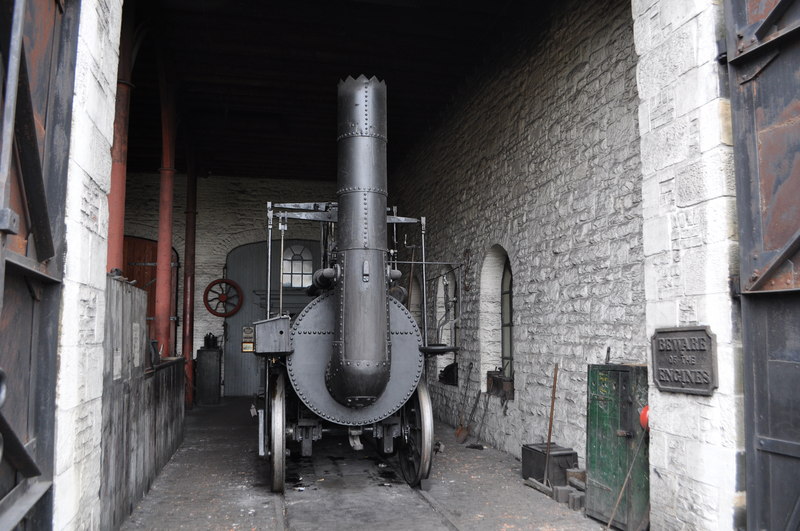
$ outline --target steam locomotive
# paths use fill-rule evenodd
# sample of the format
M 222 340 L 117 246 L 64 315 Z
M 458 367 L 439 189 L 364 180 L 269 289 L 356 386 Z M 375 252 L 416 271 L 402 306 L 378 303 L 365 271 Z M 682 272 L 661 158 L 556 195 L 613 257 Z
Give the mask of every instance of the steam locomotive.
M 267 282 L 267 319 L 255 323 L 255 354 L 263 358 L 263 401 L 258 409 L 259 426 L 258 437 L 259 454 L 270 459 L 273 491 L 283 492 L 287 443 L 295 443 L 303 456 L 311 456 L 313 443 L 332 431 L 346 432 L 353 449 L 362 450 L 364 434 L 371 436 L 381 454 L 398 454 L 402 476 L 413 487 L 429 476 L 433 453 L 433 419 L 431 401 L 424 377 L 425 357 L 455 351 L 456 347 L 427 343 L 426 302 L 425 218 L 403 218 L 387 208 L 387 147 L 386 84 L 378 79 L 362 76 L 338 82 L 337 172 L 337 202 L 267 204 L 268 259 L 267 278 L 271 278 L 273 235 L 276 221 L 282 247 L 289 220 L 311 220 L 321 225 L 322 267 L 313 272 L 310 294 L 316 297 L 293 318 L 284 314 L 280 297 L 277 312 L 271 309 L 270 281 Z M 401 268 L 421 267 L 422 328 L 402 301 L 409 295 Z M 397 226 L 419 229 L 421 260 L 404 264 L 398 260 Z M 391 249 L 389 239 L 390 227 L 393 237 Z

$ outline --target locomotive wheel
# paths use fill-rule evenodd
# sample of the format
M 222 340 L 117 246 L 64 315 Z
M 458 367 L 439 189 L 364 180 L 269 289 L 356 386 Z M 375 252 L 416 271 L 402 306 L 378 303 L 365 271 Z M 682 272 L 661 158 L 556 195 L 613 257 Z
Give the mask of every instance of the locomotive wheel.
M 214 315 L 220 317 L 229 317 L 236 314 L 241 307 L 243 302 L 242 291 L 241 287 L 235 282 L 229 279 L 218 279 L 211 282 L 206 288 L 203 295 L 203 301 L 207 310 Z
M 286 438 L 285 433 L 285 377 L 282 371 L 278 371 L 270 390 L 270 456 L 272 487 L 273 492 L 284 493 L 285 479 Z
M 433 452 L 433 420 L 431 399 L 424 379 L 419 382 L 415 392 L 401 410 L 401 417 L 402 435 L 398 451 L 401 473 L 408 484 L 413 487 L 419 485 L 420 481 L 428 478 L 431 468 Z

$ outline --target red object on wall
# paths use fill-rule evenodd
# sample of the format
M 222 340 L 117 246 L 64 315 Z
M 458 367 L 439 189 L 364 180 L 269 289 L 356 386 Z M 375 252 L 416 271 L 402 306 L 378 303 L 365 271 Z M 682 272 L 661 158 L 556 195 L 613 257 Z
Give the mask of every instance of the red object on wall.
M 646 431 L 649 431 L 649 405 L 645 405 L 640 414 L 639 418 L 641 427 Z

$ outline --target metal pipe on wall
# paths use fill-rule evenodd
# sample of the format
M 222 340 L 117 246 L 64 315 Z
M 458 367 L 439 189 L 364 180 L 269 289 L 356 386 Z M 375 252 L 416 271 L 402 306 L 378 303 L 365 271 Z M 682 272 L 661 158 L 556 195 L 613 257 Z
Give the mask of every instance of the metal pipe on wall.
M 118 270 L 124 272 L 123 254 L 128 144 L 128 131 L 132 85 L 131 80 L 133 65 L 134 31 L 134 15 L 132 6 L 127 1 L 124 7 L 120 40 L 119 59 L 113 142 L 111 150 L 112 163 L 108 199 L 109 218 L 108 223 L 108 242 L 106 271 Z
M 186 207 L 183 290 L 183 306 L 182 355 L 185 360 L 185 380 L 186 384 L 185 403 L 190 406 L 193 402 L 194 374 L 193 347 L 194 319 L 195 262 L 196 234 L 197 194 L 197 173 L 194 165 L 190 164 L 187 174 L 186 193 Z
M 160 356 L 165 357 L 172 356 L 170 312 L 173 292 L 171 259 L 172 255 L 172 238 L 174 193 L 176 118 L 174 87 L 168 80 L 165 59 L 160 53 L 158 59 L 162 136 L 162 166 L 160 170 L 160 191 L 155 304 L 155 333 Z

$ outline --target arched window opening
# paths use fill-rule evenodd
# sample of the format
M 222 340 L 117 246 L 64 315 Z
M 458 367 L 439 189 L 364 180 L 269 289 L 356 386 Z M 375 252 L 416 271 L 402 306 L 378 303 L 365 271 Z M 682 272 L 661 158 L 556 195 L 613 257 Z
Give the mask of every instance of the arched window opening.
M 313 266 L 312 253 L 307 247 L 298 244 L 288 247 L 283 254 L 283 269 L 282 286 L 292 288 L 306 288 L 312 284 Z
M 482 386 L 487 393 L 494 394 L 506 400 L 513 399 L 514 385 L 513 338 L 513 276 L 508 254 L 500 245 L 494 245 L 485 256 L 481 270 L 480 283 L 480 322 L 479 335 L 481 348 L 480 357 L 481 374 L 486 374 L 486 379 Z

